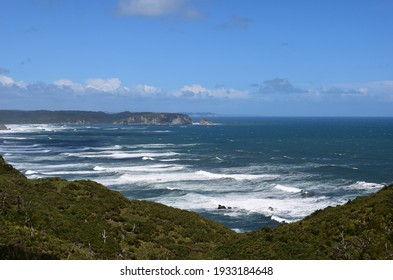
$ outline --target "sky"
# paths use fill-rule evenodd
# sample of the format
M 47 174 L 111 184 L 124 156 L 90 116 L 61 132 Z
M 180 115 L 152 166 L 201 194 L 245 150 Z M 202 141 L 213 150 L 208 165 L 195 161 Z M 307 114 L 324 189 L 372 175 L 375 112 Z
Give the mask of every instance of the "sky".
M 267 116 L 393 116 L 393 0 L 149 0 L 0 0 L 0 109 L 35 110 L 86 110 L 112 112 L 128 111 L 181 112 L 210 112 L 222 115 Z

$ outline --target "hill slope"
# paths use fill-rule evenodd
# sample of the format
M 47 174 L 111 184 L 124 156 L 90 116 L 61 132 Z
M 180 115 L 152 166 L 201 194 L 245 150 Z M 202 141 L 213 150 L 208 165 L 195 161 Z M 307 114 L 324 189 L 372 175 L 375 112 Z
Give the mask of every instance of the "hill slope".
M 92 181 L 68 181 L 57 178 L 29 180 L 0 157 L 0 259 L 393 259 L 393 184 L 368 197 L 359 197 L 343 205 L 319 210 L 299 222 L 242 234 L 237 234 L 221 225 L 191 212 L 177 209 L 146 201 L 131 201 L 120 194 Z
M 285 225 L 281 225 L 274 229 L 266 228 L 259 231 L 244 234 L 238 239 L 223 246 L 216 254 L 216 258 L 247 259 L 375 259 L 393 259 L 393 185 L 385 187 L 378 192 L 368 197 L 359 197 L 342 206 L 330 207 L 315 212 L 301 221 Z
M 195 213 L 181 210 L 146 201 L 131 201 L 120 194 L 92 181 L 79 181 L 71 182 L 55 178 L 50 179 L 28 180 L 0 157 L 0 259 L 147 259 L 193 259 L 206 258 L 219 245 L 234 237 L 235 233 L 221 225 L 204 218 Z

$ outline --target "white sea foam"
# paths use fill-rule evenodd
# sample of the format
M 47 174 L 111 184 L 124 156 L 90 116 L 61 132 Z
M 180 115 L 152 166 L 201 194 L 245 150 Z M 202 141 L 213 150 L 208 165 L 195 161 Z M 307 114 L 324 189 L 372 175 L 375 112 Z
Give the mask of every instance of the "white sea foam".
M 149 160 L 153 161 L 156 159 L 152 157 L 143 156 L 145 157 L 142 157 L 142 160 Z
M 63 170 L 65 171 L 51 171 L 41 172 L 41 174 L 46 175 L 51 175 L 49 176 L 55 175 L 59 176 L 64 175 L 90 175 L 98 173 L 102 173 L 105 171 L 100 171 L 82 170 L 71 170 L 67 171 Z
M 93 169 L 93 170 L 98 171 L 105 171 L 109 169 L 103 167 L 97 166 L 96 165 Z
M 242 180 L 247 180 L 266 179 L 272 179 L 277 178 L 277 176 L 272 174 L 221 174 L 213 173 L 200 170 L 202 171 L 197 171 L 196 174 L 207 178 L 208 179 L 233 179 L 241 181 Z
M 273 215 L 272 214 L 271 219 L 276 221 L 280 223 L 284 223 L 282 222 L 289 223 L 294 222 L 294 220 L 286 219 L 283 218 L 278 216 Z
M 142 173 L 147 173 L 166 172 L 170 172 L 182 170 L 186 167 L 183 166 L 170 164 L 156 164 L 152 165 L 147 165 L 125 166 L 105 167 L 99 166 L 95 166 L 93 169 L 97 171 L 118 172 L 116 173 L 130 172 L 134 172 L 134 174 L 128 174 L 134 176 L 141 175 L 145 176 L 147 174 L 139 174 Z
M 384 187 L 384 185 L 380 184 L 367 182 L 363 181 L 357 181 L 349 186 L 350 188 L 355 189 L 366 189 L 364 190 L 374 189 L 376 190 Z
M 290 187 L 278 184 L 273 188 L 286 192 L 293 193 L 298 193 L 302 192 L 302 190 L 298 188 L 294 187 Z
M 22 137 L 7 136 L 3 136 L 0 138 L 4 139 L 15 140 L 25 140 L 28 138 Z M 5 132 L 7 131 L 0 131 L 4 133 Z
M 106 152 L 97 152 L 75 153 L 64 153 L 62 154 L 69 157 L 90 158 L 99 158 L 120 159 L 142 158 L 146 157 L 150 158 L 159 157 L 170 157 L 175 156 L 180 154 L 173 152 L 161 152 L 156 153 L 148 152 L 110 152 L 104 151 Z
M 219 204 L 231 207 L 230 211 L 225 211 L 219 212 L 226 216 L 239 217 L 248 215 L 252 213 L 258 213 L 268 217 L 271 217 L 280 222 L 284 221 L 289 222 L 297 221 L 317 210 L 336 204 L 325 197 L 301 198 L 292 199 L 288 198 L 268 198 L 269 194 L 265 194 L 265 197 L 260 197 L 256 198 L 251 194 L 225 194 L 218 198 L 218 197 L 193 193 L 188 193 L 187 195 L 179 197 L 162 197 L 155 199 L 162 203 L 178 208 L 196 211 L 212 211 L 217 208 L 218 203 Z
M 11 124 L 6 126 L 11 130 L 7 130 L 7 132 L 12 133 L 23 133 L 40 132 L 44 131 L 45 132 L 50 132 L 64 130 L 69 128 L 66 126 L 59 125 L 43 124 L 38 124 L 20 125 Z

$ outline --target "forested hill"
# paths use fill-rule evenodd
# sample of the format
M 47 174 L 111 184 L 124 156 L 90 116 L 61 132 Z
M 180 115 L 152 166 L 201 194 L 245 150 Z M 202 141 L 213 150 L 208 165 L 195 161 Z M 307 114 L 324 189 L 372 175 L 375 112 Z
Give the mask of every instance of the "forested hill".
M 177 125 L 192 124 L 192 120 L 187 114 L 173 113 L 132 112 L 110 113 L 91 111 L 49 111 L 45 110 L 31 111 L 5 110 L 0 110 L 0 123 L 7 124 L 95 124 L 105 124 L 109 123 L 114 124 L 130 124 L 153 125 Z
M 393 185 L 387 186 L 378 192 L 368 197 L 359 197 L 342 206 L 330 207 L 315 212 L 301 221 L 272 228 L 266 227 L 258 231 L 240 234 L 195 213 L 174 208 L 153 202 L 130 200 L 120 194 L 92 181 L 68 181 L 57 178 L 30 180 L 0 157 L 0 259 L 300 259 L 393 259 Z

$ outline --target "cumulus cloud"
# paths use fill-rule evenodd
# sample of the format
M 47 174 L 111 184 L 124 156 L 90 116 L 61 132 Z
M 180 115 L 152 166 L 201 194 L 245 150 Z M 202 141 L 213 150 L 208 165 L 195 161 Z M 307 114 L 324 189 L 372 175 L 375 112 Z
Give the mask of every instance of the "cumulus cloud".
M 74 91 L 75 92 L 82 92 L 86 89 L 85 88 L 83 85 L 79 84 L 67 79 L 61 79 L 54 82 L 52 83 L 56 86 L 60 88 L 68 88 Z
M 135 88 L 135 90 L 134 90 L 137 95 L 145 97 L 153 97 L 162 96 L 164 93 L 162 89 L 149 85 L 142 84 L 138 84 Z M 132 91 L 131 89 L 130 91 Z
M 123 15 L 139 16 L 146 17 L 160 17 L 169 15 L 173 14 L 177 14 L 187 18 L 199 18 L 202 14 L 197 10 L 189 6 L 185 0 L 118 0 L 118 12 Z
M 119 90 L 121 86 L 121 81 L 117 78 L 112 78 L 108 79 L 88 79 L 86 82 L 86 89 L 92 89 L 96 91 L 107 93 L 114 93 L 118 91 L 116 90 Z
M 5 85 L 3 86 L 8 86 L 13 84 L 15 83 L 13 79 L 5 75 L 0 75 L 0 84 Z
M 21 88 L 26 88 L 27 85 L 28 84 L 22 81 L 16 81 L 10 77 L 6 75 L 0 74 L 0 85 L 5 86 L 9 86 L 7 87 L 14 86 Z
M 195 84 L 193 85 L 189 85 L 183 86 L 180 90 L 176 91 L 173 95 L 177 97 L 181 97 L 202 98 L 223 98 L 232 99 L 245 98 L 249 98 L 249 94 L 248 91 L 245 91 L 228 88 L 220 87 L 221 88 L 207 89 L 201 85 Z

